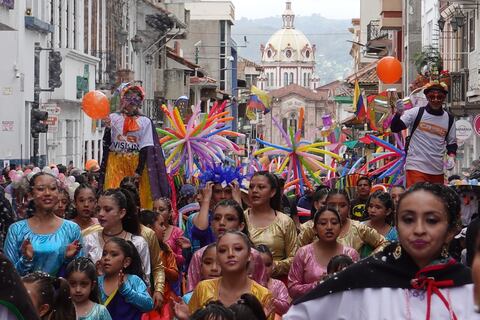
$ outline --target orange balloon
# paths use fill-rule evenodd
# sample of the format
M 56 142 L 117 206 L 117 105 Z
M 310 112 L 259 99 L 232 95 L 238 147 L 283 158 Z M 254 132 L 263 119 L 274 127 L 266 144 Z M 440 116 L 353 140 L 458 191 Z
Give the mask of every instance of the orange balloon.
M 83 98 L 82 101 L 82 107 L 84 112 L 90 117 L 95 120 L 104 119 L 109 115 L 110 111 L 110 107 L 109 100 L 103 92 L 96 90 L 88 92 Z
M 88 171 L 94 170 L 95 168 L 99 167 L 98 162 L 98 161 L 94 159 L 90 159 L 88 160 L 87 160 L 85 165 L 85 169 Z
M 376 70 L 379 78 L 383 83 L 388 84 L 392 84 L 397 82 L 401 79 L 402 75 L 402 65 L 400 61 L 394 57 L 390 56 L 386 56 L 379 60 Z

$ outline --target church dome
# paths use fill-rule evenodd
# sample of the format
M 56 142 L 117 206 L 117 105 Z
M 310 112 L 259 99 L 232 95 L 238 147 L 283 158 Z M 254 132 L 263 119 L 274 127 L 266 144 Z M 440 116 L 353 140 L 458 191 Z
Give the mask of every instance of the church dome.
M 294 27 L 294 20 L 295 16 L 291 8 L 291 2 L 286 2 L 287 7 L 282 16 L 283 22 L 283 27 L 270 37 L 265 46 L 262 46 L 262 62 L 315 62 L 315 46 L 312 46 L 305 34 Z

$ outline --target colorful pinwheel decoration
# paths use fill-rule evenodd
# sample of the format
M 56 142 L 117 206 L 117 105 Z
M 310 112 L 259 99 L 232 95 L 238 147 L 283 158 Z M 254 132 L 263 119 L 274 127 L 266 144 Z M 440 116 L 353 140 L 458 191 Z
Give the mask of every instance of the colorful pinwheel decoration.
M 230 160 L 224 152 L 230 151 L 239 154 L 241 150 L 239 145 L 226 138 L 244 136 L 241 134 L 230 130 L 231 126 L 227 124 L 235 118 L 227 116 L 229 111 L 224 111 L 227 105 L 226 101 L 221 104 L 215 103 L 208 114 L 201 115 L 200 104 L 194 107 L 193 114 L 186 124 L 185 124 L 180 115 L 178 108 L 162 106 L 162 109 L 168 120 L 170 127 L 162 129 L 157 128 L 158 133 L 165 136 L 160 139 L 161 146 L 167 154 L 166 163 L 169 172 L 173 174 L 177 172 L 182 165 L 185 167 L 185 174 L 187 178 L 190 178 L 196 170 L 204 171 L 208 166 L 212 166 L 216 163 Z
M 276 145 L 257 138 L 256 140 L 267 147 L 256 151 L 254 155 L 264 154 L 278 156 L 282 157 L 277 173 L 283 173 L 288 166 L 285 185 L 286 187 L 296 183 L 296 193 L 304 193 L 306 187 L 314 189 L 307 175 L 317 183 L 322 184 L 318 177 L 321 170 L 326 170 L 335 171 L 334 167 L 325 164 L 321 154 L 330 156 L 335 159 L 340 160 L 341 158 L 339 155 L 321 148 L 331 143 L 329 142 L 320 142 L 312 143 L 308 141 L 301 140 L 302 136 L 302 129 L 304 121 L 304 107 L 299 110 L 298 123 L 298 129 L 295 133 L 290 126 L 288 135 L 276 118 L 272 117 L 273 122 L 280 132 L 285 144 L 286 145 Z
M 397 133 L 395 137 L 398 147 L 373 135 L 367 135 L 364 137 L 385 151 L 383 152 L 374 154 L 375 157 L 358 170 L 355 169 L 361 161 L 357 161 L 350 170 L 351 173 L 356 172 L 366 174 L 370 177 L 375 178 L 378 182 L 387 177 L 389 177 L 388 185 L 393 185 L 403 182 L 400 176 L 403 170 L 406 158 L 406 153 L 403 151 L 404 147 Z M 381 160 L 388 160 L 390 161 L 374 170 L 369 172 L 368 171 L 369 166 Z

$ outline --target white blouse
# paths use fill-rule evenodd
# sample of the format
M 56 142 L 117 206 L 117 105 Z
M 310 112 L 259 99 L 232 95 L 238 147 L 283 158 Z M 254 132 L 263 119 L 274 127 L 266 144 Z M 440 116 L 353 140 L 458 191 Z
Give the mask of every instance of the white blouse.
M 283 317 L 284 320 L 324 319 L 333 320 L 390 320 L 394 319 L 417 320 L 426 319 L 427 305 L 427 292 L 423 290 L 392 288 L 366 288 L 340 292 L 294 305 L 290 309 Z M 474 312 L 473 289 L 473 283 L 463 286 L 440 289 L 458 320 L 480 319 L 480 314 Z M 436 294 L 432 293 L 430 316 L 430 320 L 449 320 L 454 318 L 445 305 Z
M 88 257 L 95 263 L 101 259 L 103 250 L 104 241 L 102 237 L 102 229 L 88 235 L 83 238 L 83 247 L 84 255 Z M 125 239 L 131 241 L 136 248 L 142 261 L 143 272 L 145 273 L 146 280 L 148 286 L 151 272 L 150 255 L 148 245 L 144 238 L 140 236 L 133 235 L 127 232 Z

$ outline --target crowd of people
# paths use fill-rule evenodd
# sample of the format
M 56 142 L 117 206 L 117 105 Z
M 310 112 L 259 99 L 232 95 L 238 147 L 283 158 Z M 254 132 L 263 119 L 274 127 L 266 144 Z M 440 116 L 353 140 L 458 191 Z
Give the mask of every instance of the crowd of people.
M 225 164 L 218 164 L 213 173 L 205 172 L 190 183 L 175 183 L 166 170 L 164 158 L 153 123 L 138 110 L 145 96 L 141 87 L 127 84 L 118 89 L 122 108 L 107 118 L 102 164 L 88 160 L 84 170 L 62 165 L 51 165 L 41 169 L 31 166 L 4 169 L 0 191 L 0 319 L 85 320 L 178 320 L 354 319 L 477 319 L 480 305 L 480 249 L 478 199 L 472 191 L 444 185 L 443 157 L 446 150 L 452 165 L 457 147 L 448 114 L 441 109 L 447 90 L 436 83 L 424 90 L 430 105 L 405 111 L 400 100 L 392 124 L 393 132 L 410 128 L 410 149 L 406 163 L 406 189 L 399 184 L 374 190 L 369 176 L 359 176 L 354 187 L 338 189 L 319 184 L 301 195 L 287 192 L 283 178 L 267 171 L 258 171 L 247 177 Z M 429 131 L 425 121 L 436 121 L 444 130 Z M 427 143 L 433 133 L 441 147 Z
M 126 176 L 116 189 L 98 190 L 94 170 L 74 176 L 79 182 L 71 197 L 55 171 L 47 170 L 25 175 L 18 185 L 9 180 L 7 169 L 4 176 L 7 193 L 2 192 L 2 229 L 4 267 L 14 270 L 15 295 L 8 299 L 13 305 L 26 304 L 30 309 L 16 311 L 25 314 L 34 314 L 40 319 L 207 319 L 213 315 L 220 319 L 310 319 L 320 314 L 325 319 L 355 319 L 354 313 L 362 309 L 362 319 L 381 317 L 420 319 L 426 312 L 432 320 L 452 315 L 458 319 L 471 319 L 474 313 L 474 296 L 470 266 L 480 264 L 480 244 L 475 239 L 480 227 L 475 214 L 469 226 L 462 225 L 460 198 L 454 189 L 440 184 L 419 183 L 406 190 L 401 187 L 371 192 L 371 181 L 364 177 L 357 180 L 358 198 L 351 199 L 348 191 L 319 186 L 300 201 L 296 198 L 283 201 L 280 178 L 269 172 L 257 172 L 248 181 L 247 191 L 235 180 L 225 182 L 205 181 L 200 187 L 184 184 L 178 191 L 178 202 L 174 206 L 169 198 L 156 199 L 151 210 L 142 208 L 136 180 Z M 301 223 L 282 203 L 291 207 L 291 202 L 312 208 L 312 215 Z M 178 217 L 178 211 L 193 204 L 200 209 Z M 29 295 L 31 304 L 26 302 L 24 295 Z M 458 257 L 463 263 L 457 262 L 451 257 Z

